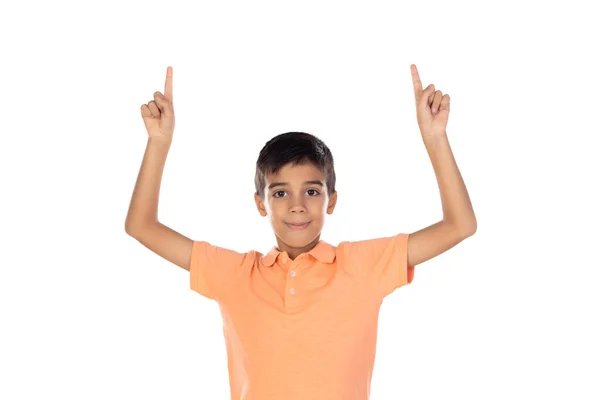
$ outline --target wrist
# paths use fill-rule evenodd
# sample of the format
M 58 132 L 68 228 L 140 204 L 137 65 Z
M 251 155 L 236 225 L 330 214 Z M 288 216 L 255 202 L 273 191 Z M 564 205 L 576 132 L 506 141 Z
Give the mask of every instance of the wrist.
M 155 146 L 170 147 L 170 146 L 172 142 L 172 138 L 166 139 L 168 138 L 163 138 L 149 137 L 147 143 L 149 145 Z
M 448 135 L 447 137 L 446 131 L 423 131 L 422 129 L 421 133 L 423 140 L 428 141 L 443 141 L 448 140 Z

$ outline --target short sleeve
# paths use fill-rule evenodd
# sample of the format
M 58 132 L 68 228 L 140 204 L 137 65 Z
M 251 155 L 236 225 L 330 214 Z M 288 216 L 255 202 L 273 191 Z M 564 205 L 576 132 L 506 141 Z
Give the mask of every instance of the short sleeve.
M 343 248 L 345 262 L 350 270 L 354 271 L 359 279 L 364 279 L 375 286 L 384 298 L 396 289 L 412 282 L 414 275 L 414 266 L 408 267 L 408 240 L 409 234 L 403 233 L 394 236 L 350 242 L 344 242 L 339 245 Z
M 225 286 L 235 279 L 236 273 L 248 258 L 249 253 L 241 253 L 228 249 L 212 245 L 205 241 L 194 241 L 193 244 L 190 262 L 190 288 L 203 296 L 216 301 Z

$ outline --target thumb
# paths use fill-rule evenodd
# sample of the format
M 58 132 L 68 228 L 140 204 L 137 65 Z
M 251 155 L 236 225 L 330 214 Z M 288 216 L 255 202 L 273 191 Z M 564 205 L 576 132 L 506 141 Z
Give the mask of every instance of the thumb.
M 422 108 L 427 107 L 430 100 L 431 95 L 435 92 L 435 88 L 434 84 L 430 84 L 423 92 L 419 106 Z
M 157 106 L 163 115 L 168 116 L 172 116 L 173 114 L 171 103 L 158 91 L 154 93 L 155 102 Z

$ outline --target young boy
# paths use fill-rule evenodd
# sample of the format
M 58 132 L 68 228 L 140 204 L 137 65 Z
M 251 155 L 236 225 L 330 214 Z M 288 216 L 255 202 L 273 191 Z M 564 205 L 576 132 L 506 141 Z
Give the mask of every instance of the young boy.
M 436 174 L 442 200 L 444 220 L 411 234 L 402 233 L 389 237 L 342 243 L 334 246 L 320 239 L 326 213 L 331 215 L 336 205 L 335 175 L 332 153 L 322 141 L 308 133 L 290 132 L 276 136 L 263 147 L 256 162 L 255 201 L 259 214 L 268 218 L 275 234 L 276 244 L 265 254 L 255 251 L 241 253 L 200 241 L 194 241 L 161 224 L 157 217 L 160 181 L 175 126 L 172 90 L 172 68 L 168 66 L 164 95 L 156 91 L 155 100 L 143 105 L 141 111 L 149 138 L 126 220 L 126 232 L 158 255 L 189 271 L 191 289 L 218 302 L 223 318 L 232 400 L 365 400 L 369 398 L 371 377 L 375 357 L 378 315 L 383 298 L 395 290 L 413 280 L 415 266 L 444 252 L 476 232 L 476 219 L 465 187 L 450 150 L 445 131 L 449 110 L 449 95 L 443 95 L 431 85 L 423 91 L 416 67 L 411 65 L 419 126 Z

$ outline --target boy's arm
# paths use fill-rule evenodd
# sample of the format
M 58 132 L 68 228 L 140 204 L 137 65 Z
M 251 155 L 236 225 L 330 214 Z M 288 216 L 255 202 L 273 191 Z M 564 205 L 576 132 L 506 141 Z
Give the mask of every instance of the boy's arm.
M 157 218 L 160 187 L 165 163 L 172 142 L 168 140 L 160 140 L 149 138 L 140 170 L 131 200 L 125 224 L 125 231 L 150 250 L 167 260 L 183 268 L 188 270 L 192 251 L 193 241 L 185 236 L 160 223 Z
M 410 266 L 414 266 L 445 252 L 476 232 L 477 228 L 477 222 L 469 196 L 451 149 L 446 132 L 450 108 L 450 95 L 444 95 L 431 84 L 424 90 L 415 64 L 411 65 L 418 123 L 425 146 L 434 170 L 440 193 L 443 213 L 443 220 L 413 233 L 408 236 L 408 262 Z

